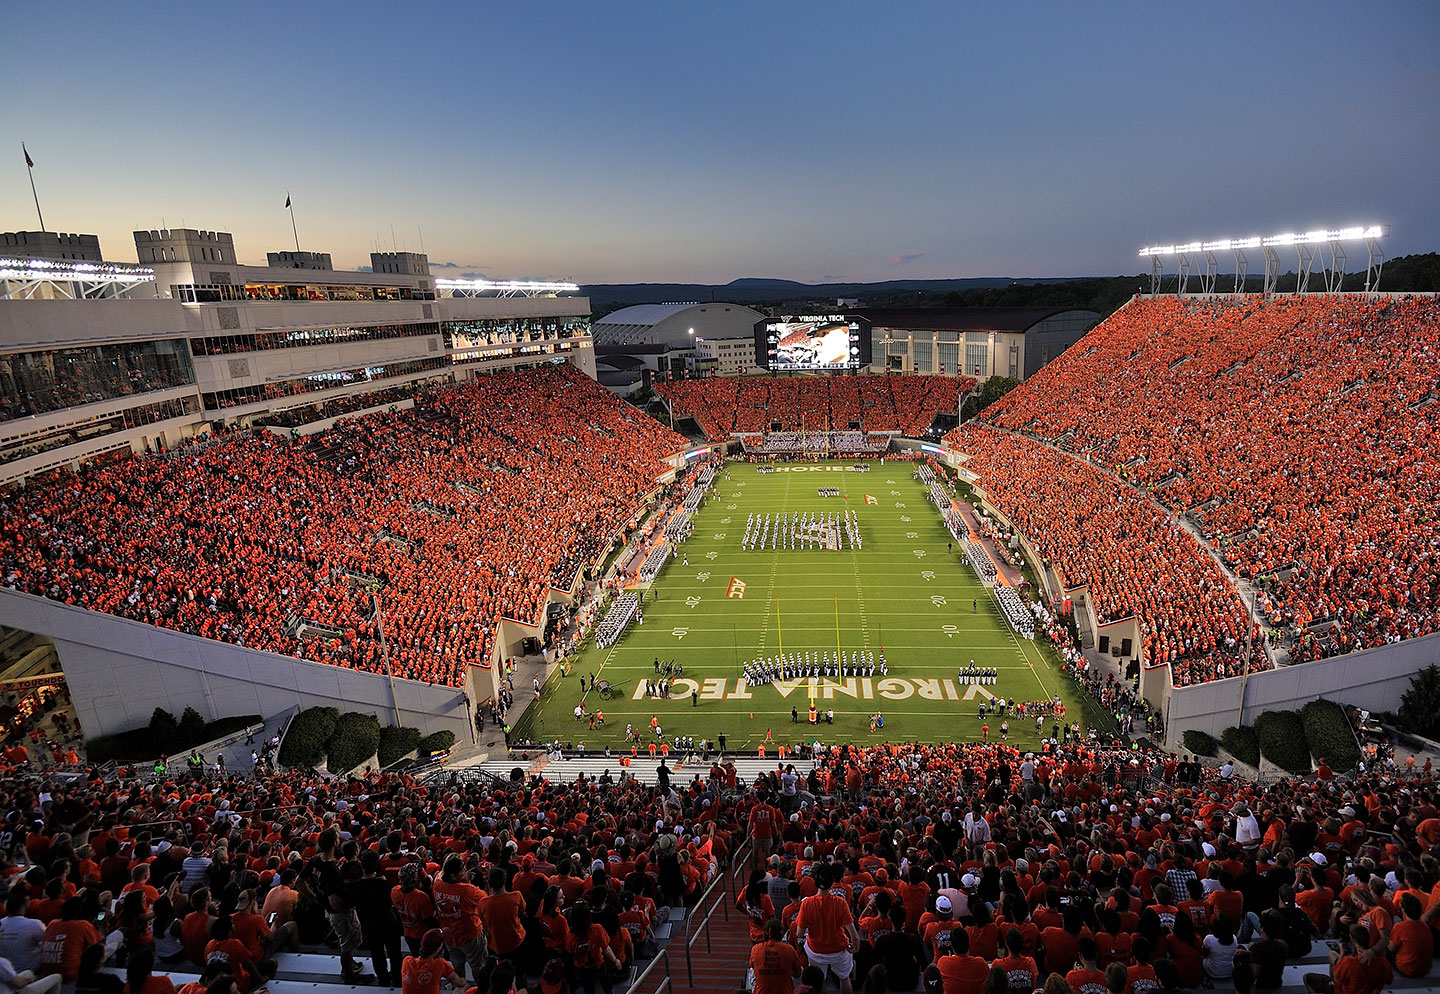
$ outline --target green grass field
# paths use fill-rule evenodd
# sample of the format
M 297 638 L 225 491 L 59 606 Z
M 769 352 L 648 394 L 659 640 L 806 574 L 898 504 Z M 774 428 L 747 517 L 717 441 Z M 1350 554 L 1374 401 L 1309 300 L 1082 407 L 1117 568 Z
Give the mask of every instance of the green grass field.
M 646 732 L 653 714 L 666 734 L 713 738 L 724 732 L 729 749 L 755 749 L 771 731 L 775 742 L 980 741 L 978 707 L 986 692 L 1024 702 L 1061 695 L 1071 720 L 1085 720 L 1074 684 L 1057 671 L 1049 646 L 1016 637 L 958 547 L 948 553 L 949 536 L 909 462 L 874 463 L 868 473 L 829 469 L 845 463 L 781 465 L 774 474 L 759 474 L 755 465 L 733 464 L 717 476 L 706 502 L 695 515 L 695 530 L 645 594 L 643 626 L 632 624 L 619 643 L 602 651 L 591 646 L 572 658 L 572 673 L 555 672 L 514 729 L 515 739 L 583 743 L 588 751 L 623 744 L 627 722 Z M 835 724 L 807 725 L 810 682 L 745 687 L 740 668 L 745 661 L 784 652 L 834 650 L 841 650 L 884 649 L 889 671 L 886 679 L 821 679 L 816 690 L 817 708 L 835 710 Z M 796 511 L 831 512 L 849 509 L 857 513 L 864 547 L 857 551 L 741 550 L 747 515 Z M 607 701 L 590 692 L 583 703 L 587 711 L 603 710 L 607 725 L 594 731 L 574 718 L 581 673 L 609 681 L 621 694 Z M 644 680 L 654 677 L 654 658 L 682 663 L 685 674 L 668 701 L 644 697 Z M 998 684 L 980 690 L 956 682 L 957 670 L 973 661 L 999 670 Z M 1034 720 L 1011 719 L 1009 742 L 1036 745 Z M 872 734 L 869 717 L 878 710 L 885 716 L 885 728 Z M 732 577 L 744 584 L 743 597 L 726 597 Z M 818 497 L 819 487 L 838 487 L 843 497 Z M 999 739 L 999 720 L 990 716 L 991 739 Z M 800 725 L 791 723 L 791 706 L 799 709 Z

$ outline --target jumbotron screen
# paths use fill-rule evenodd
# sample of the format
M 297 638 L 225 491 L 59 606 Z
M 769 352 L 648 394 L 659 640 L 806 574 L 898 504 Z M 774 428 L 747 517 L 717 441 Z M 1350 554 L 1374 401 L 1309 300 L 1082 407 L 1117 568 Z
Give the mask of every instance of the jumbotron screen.
M 757 323 L 755 330 L 756 364 L 771 371 L 819 371 L 855 369 L 871 362 L 871 329 L 868 321 L 843 315 L 820 315 Z

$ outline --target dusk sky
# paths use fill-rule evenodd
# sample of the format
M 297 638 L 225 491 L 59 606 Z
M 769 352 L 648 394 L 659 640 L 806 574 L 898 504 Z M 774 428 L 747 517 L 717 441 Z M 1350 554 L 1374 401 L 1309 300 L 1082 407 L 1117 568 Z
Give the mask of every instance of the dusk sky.
M 820 281 L 1137 273 L 1141 244 L 1372 223 L 1392 224 L 1388 255 L 1440 250 L 1440 3 L 897 3 L 607 3 L 417 4 L 21 4 L 6 11 L 6 71 L 15 103 L 0 156 L 0 230 L 37 228 L 20 142 L 27 143 L 48 228 L 99 234 L 108 259 L 134 261 L 133 229 L 166 225 L 230 230 L 243 263 L 293 245 L 285 195 L 293 195 L 302 248 L 330 252 L 341 269 L 365 264 L 375 244 L 427 251 L 437 271 L 598 282 L 727 281 L 748 276 Z

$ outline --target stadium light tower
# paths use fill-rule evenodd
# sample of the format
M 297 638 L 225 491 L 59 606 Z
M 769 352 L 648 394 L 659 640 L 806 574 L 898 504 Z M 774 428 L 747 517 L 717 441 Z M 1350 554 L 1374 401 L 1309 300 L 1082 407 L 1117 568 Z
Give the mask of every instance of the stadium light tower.
M 475 296 L 490 294 L 501 297 L 522 297 L 553 296 L 564 293 L 577 293 L 580 287 L 573 282 L 553 281 L 490 280 L 481 278 L 469 279 L 442 279 L 435 280 L 436 291 L 443 296 Z
M 1247 250 L 1262 249 L 1265 260 L 1264 294 L 1275 294 L 1279 272 L 1279 248 L 1294 248 L 1297 254 L 1297 294 L 1306 294 L 1315 259 L 1319 255 L 1326 292 L 1335 293 L 1341 290 L 1348 260 L 1343 245 L 1347 242 L 1363 241 L 1367 248 L 1366 292 L 1378 292 L 1384 257 L 1379 241 L 1390 234 L 1390 225 L 1372 225 L 1333 229 L 1319 229 L 1301 233 L 1290 232 L 1271 236 L 1146 246 L 1138 254 L 1151 260 L 1151 295 L 1161 293 L 1164 275 L 1162 259 L 1173 256 L 1178 259 L 1177 294 L 1187 295 L 1189 276 L 1194 260 L 1203 260 L 1204 274 L 1201 278 L 1201 293 L 1214 294 L 1218 275 L 1215 252 L 1231 252 L 1235 262 L 1235 294 L 1243 291 L 1248 265 Z

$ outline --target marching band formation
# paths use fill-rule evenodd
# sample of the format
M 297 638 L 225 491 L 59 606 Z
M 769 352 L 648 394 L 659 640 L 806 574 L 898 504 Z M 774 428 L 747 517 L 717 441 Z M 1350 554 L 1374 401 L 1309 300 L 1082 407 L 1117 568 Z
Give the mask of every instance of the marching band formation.
M 864 548 L 855 511 L 848 509 L 842 512 L 830 512 L 818 513 L 810 511 L 759 515 L 752 512 L 747 518 L 746 529 L 742 541 L 742 550 L 755 551 L 768 549 L 797 550 L 812 550 L 824 548 L 844 548 L 847 541 L 849 548 L 856 550 Z
M 877 654 L 870 650 L 842 651 L 837 654 L 826 651 L 817 652 L 785 653 L 772 658 L 757 659 L 743 666 L 743 676 L 748 686 L 766 685 L 779 680 L 804 679 L 818 677 L 846 678 L 851 677 L 873 677 L 878 672 L 881 677 L 889 675 L 883 649 Z

